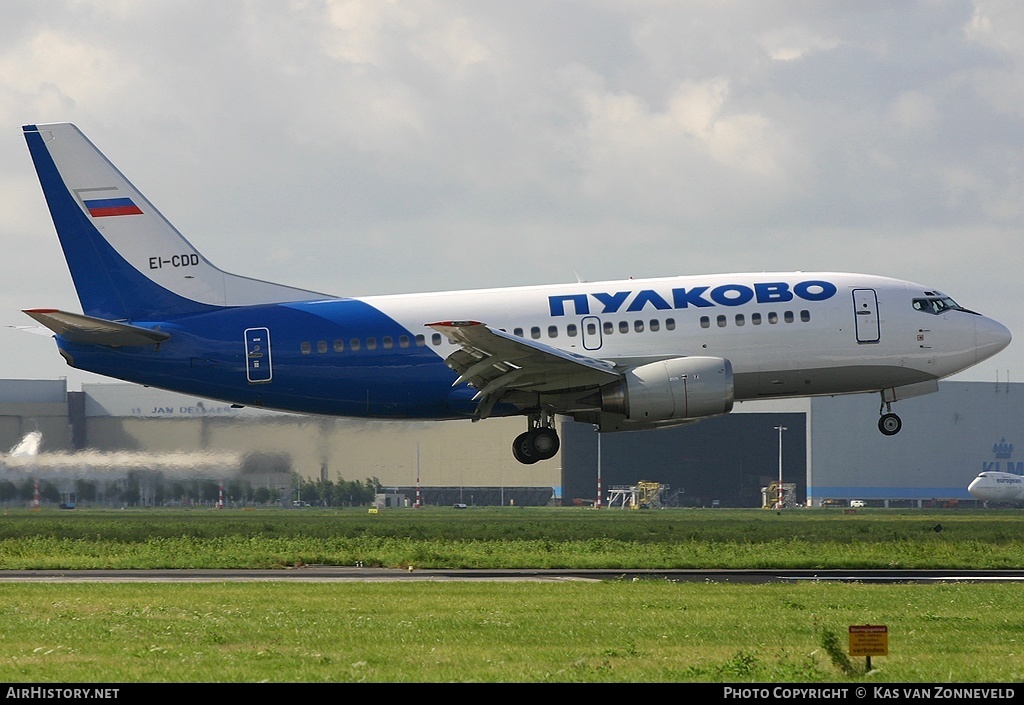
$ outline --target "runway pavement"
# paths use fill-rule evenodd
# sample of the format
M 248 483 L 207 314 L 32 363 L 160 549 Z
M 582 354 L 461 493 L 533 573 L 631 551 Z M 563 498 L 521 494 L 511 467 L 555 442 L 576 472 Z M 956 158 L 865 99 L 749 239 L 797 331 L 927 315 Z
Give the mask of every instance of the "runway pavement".
M 675 570 L 575 570 L 571 569 L 521 570 L 423 570 L 314 565 L 283 569 L 245 570 L 164 569 L 150 570 L 0 570 L 0 582 L 247 582 L 270 581 L 332 582 L 435 581 L 551 581 L 663 580 L 677 582 L 751 583 L 827 581 L 874 583 L 995 582 L 1024 582 L 1024 570 L 707 570 L 697 569 Z

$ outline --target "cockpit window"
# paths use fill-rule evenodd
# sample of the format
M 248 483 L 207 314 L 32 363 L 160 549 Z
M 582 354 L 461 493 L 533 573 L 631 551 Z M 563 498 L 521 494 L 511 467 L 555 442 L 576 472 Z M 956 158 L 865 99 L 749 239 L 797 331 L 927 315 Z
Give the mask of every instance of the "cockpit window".
M 935 315 L 939 315 L 951 310 L 967 311 L 948 296 L 935 296 L 934 297 L 918 298 L 913 299 L 913 308 L 919 311 Z

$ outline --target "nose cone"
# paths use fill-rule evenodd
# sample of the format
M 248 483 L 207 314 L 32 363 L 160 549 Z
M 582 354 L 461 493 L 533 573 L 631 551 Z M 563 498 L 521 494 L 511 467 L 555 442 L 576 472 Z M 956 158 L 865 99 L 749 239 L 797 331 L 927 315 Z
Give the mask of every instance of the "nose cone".
M 977 477 L 971 481 L 967 489 L 972 496 L 978 497 L 978 492 L 981 486 L 982 482 L 982 477 Z
M 978 363 L 996 354 L 1008 346 L 1012 337 L 1010 331 L 999 322 L 983 316 L 977 316 L 975 323 L 975 333 L 977 357 Z
M 968 487 L 968 491 L 974 498 L 986 501 L 1000 501 L 1000 496 L 999 491 L 995 488 L 991 479 L 980 475 L 971 482 Z

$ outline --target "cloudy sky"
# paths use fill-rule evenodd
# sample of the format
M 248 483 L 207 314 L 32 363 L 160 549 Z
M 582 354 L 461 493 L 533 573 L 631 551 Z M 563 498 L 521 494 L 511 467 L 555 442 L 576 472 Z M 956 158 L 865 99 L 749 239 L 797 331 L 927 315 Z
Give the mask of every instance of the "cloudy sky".
M 918 281 L 1003 322 L 1024 341 L 1024 227 L 1024 3 L 1008 0 L 931 0 L 894 2 L 559 0 L 482 1 L 234 0 L 38 0 L 0 5 L 0 326 L 32 323 L 19 310 L 36 306 L 80 310 L 19 127 L 27 123 L 74 121 L 210 261 L 229 271 L 343 296 L 731 271 L 800 270 L 862 271 Z M 0 379 L 67 376 L 70 388 L 103 379 L 66 368 L 50 339 L 0 327 Z M 1024 344 L 1018 343 L 956 379 L 1024 381 Z

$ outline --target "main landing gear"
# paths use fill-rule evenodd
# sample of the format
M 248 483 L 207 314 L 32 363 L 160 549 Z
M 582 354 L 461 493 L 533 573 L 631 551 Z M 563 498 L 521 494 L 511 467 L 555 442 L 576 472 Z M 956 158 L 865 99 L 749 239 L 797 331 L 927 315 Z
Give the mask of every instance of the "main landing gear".
M 513 456 L 522 464 L 531 464 L 552 458 L 557 452 L 560 446 L 558 435 L 554 427 L 554 415 L 547 412 L 541 412 L 530 415 L 529 430 L 517 436 L 512 445 Z
M 902 426 L 902 422 L 899 416 L 891 412 L 891 402 L 884 401 L 884 397 L 879 411 L 880 417 L 878 424 L 879 431 L 886 436 L 893 436 L 900 432 Z

